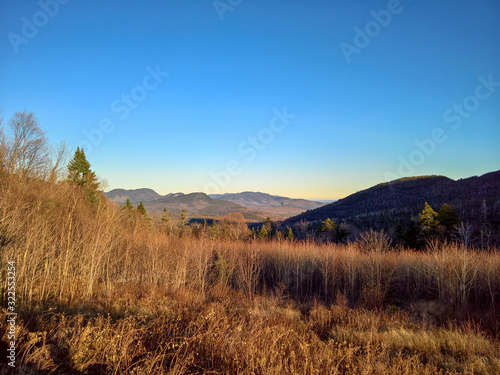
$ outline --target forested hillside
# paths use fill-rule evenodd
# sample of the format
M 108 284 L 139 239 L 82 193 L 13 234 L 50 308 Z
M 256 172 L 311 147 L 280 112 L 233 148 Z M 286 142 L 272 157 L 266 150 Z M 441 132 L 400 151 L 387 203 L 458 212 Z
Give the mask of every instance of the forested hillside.
M 472 177 L 455 181 L 444 176 L 430 176 L 400 179 L 387 183 L 380 184 L 314 210 L 310 210 L 285 221 L 282 225 L 292 225 L 304 220 L 308 222 L 320 222 L 328 218 L 333 220 L 351 225 L 361 231 L 372 229 L 393 232 L 398 222 L 407 226 L 412 217 L 417 219 L 426 202 L 437 211 L 445 203 L 453 206 L 459 215 L 461 220 L 477 228 L 487 223 L 497 235 L 500 222 L 500 170 L 477 177 Z

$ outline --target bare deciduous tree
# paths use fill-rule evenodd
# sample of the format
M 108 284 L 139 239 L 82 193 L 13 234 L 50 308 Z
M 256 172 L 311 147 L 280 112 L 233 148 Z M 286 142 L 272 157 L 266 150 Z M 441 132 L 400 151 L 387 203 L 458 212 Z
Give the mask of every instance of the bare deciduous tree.
M 472 241 L 472 225 L 462 222 L 461 224 L 456 227 L 456 232 L 454 236 L 454 237 L 458 242 L 462 244 L 465 249 L 467 249 L 469 245 Z
M 3 118 L 0 117 L 0 172 L 15 175 L 21 179 L 30 178 L 36 178 L 45 180 L 54 183 L 64 178 L 69 155 L 69 147 L 63 142 L 56 146 L 51 146 L 43 130 L 39 127 L 38 120 L 32 112 L 22 111 L 24 112 L 16 112 L 9 121 L 7 132 L 4 132 L 2 125 Z
M 248 226 L 244 217 L 240 212 L 235 212 L 225 215 L 223 219 L 224 226 L 228 232 L 229 236 L 234 239 L 238 239 L 245 238 L 248 234 Z
M 297 226 L 299 230 L 300 236 L 300 238 L 306 238 L 307 232 L 309 225 L 309 224 L 304 218 L 297 223 Z
M 49 144 L 44 131 L 38 126 L 38 121 L 32 112 L 28 113 L 25 111 L 15 113 L 9 122 L 10 138 L 6 140 L 6 152 L 5 165 L 9 173 L 15 174 L 21 178 L 32 177 L 39 177 L 40 175 L 50 162 L 49 153 Z
M 51 147 L 50 156 L 51 163 L 50 164 L 50 168 L 48 171 L 48 175 L 47 177 L 50 182 L 55 182 L 65 178 L 67 173 L 67 166 L 70 154 L 70 150 L 68 146 L 65 142 L 61 142 L 58 146 Z

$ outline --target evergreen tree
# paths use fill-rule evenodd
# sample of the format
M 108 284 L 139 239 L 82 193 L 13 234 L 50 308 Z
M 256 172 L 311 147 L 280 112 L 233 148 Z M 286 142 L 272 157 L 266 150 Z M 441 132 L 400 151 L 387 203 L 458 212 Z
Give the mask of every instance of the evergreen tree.
M 406 230 L 404 237 L 404 242 L 405 246 L 416 249 L 419 248 L 419 236 L 420 232 L 419 227 L 413 218 L 412 218 Z
M 144 206 L 142 200 L 137 207 L 137 211 L 142 215 L 146 217 L 147 216 L 147 212 Z
M 268 230 L 271 229 L 272 225 L 273 225 L 273 221 L 269 218 L 271 217 L 267 217 L 264 221 L 264 223 L 263 221 L 264 225 L 265 225 L 269 228 L 267 228 Z
M 285 234 L 285 238 L 289 240 L 291 242 L 295 241 L 294 240 L 294 235 L 292 230 L 288 225 L 286 228 Z
M 187 223 L 187 215 L 188 211 L 186 209 L 182 209 L 181 212 L 181 227 L 184 227 Z
M 437 228 L 440 222 L 436 218 L 438 215 L 426 201 L 424 208 L 419 215 L 419 223 L 421 227 L 423 234 L 427 236 L 431 236 L 437 233 Z
M 265 221 L 264 219 L 263 225 L 266 226 L 267 233 L 267 237 L 273 237 L 277 235 L 277 224 L 273 222 L 270 218 L 271 217 L 267 217 Z
M 269 232 L 266 225 L 262 225 L 258 233 L 258 237 L 263 240 L 267 239 L 269 235 Z
M 321 238 L 325 237 L 326 241 L 333 240 L 334 230 L 336 229 L 336 225 L 334 221 L 333 221 L 329 218 L 327 218 L 327 219 L 321 222 L 318 226 L 316 231 L 316 235 L 321 239 Z M 326 236 L 322 236 L 322 233 L 326 233 Z M 331 233 L 331 239 L 330 237 L 329 239 L 330 235 Z
M 217 224 L 217 221 L 214 219 L 213 219 L 211 227 L 212 228 L 211 230 L 212 236 L 214 239 L 218 237 L 219 232 Z
M 394 237 L 397 242 L 403 242 L 405 233 L 404 228 L 401 222 L 399 221 L 396 226 L 395 229 Z
M 163 210 L 162 222 L 164 223 L 168 223 L 169 222 L 169 218 L 167 213 L 167 209 L 165 207 Z
M 329 218 L 325 219 L 327 220 L 322 221 L 319 227 L 319 231 L 322 232 L 330 232 L 334 230 L 335 230 L 336 226 L 335 222 L 333 221 Z
M 67 180 L 71 183 L 81 187 L 86 190 L 89 199 L 91 203 L 97 203 L 102 192 L 99 189 L 100 185 L 97 180 L 96 174 L 91 170 L 90 165 L 85 155 L 84 150 L 78 147 L 72 159 L 68 165 L 68 173 Z
M 352 233 L 348 231 L 344 225 L 340 225 L 336 226 L 334 231 L 335 235 L 335 241 L 338 243 L 347 243 L 348 239 L 351 234 Z
M 133 208 L 132 204 L 131 203 L 129 198 L 128 197 L 124 206 L 125 209 L 132 210 Z
M 444 226 L 446 230 L 446 233 L 448 233 L 456 228 L 461 222 L 459 215 L 455 210 L 454 207 L 444 203 L 440 209 L 435 219 L 439 222 L 439 224 Z

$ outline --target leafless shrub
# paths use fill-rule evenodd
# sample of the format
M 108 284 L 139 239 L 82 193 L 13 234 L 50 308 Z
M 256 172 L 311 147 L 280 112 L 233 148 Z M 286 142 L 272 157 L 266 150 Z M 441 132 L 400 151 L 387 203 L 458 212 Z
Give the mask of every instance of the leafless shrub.
M 391 240 L 389 235 L 382 231 L 377 231 L 371 230 L 361 234 L 360 237 L 359 244 L 362 250 L 366 252 L 373 252 L 380 253 L 388 251 L 390 248 L 390 244 Z
M 456 240 L 466 249 L 468 248 L 473 239 L 472 236 L 472 225 L 469 224 L 465 222 L 461 222 L 456 228 L 453 237 Z

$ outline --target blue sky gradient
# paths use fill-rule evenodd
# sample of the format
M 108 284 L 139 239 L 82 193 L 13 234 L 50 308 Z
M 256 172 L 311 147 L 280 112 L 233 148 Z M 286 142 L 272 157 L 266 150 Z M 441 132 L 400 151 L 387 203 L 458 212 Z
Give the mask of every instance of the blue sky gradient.
M 0 108 L 6 121 L 17 110 L 33 111 L 52 142 L 66 141 L 73 150 L 82 145 L 94 170 L 109 183 L 108 189 L 150 187 L 163 194 L 180 191 L 233 192 L 249 190 L 314 199 L 336 199 L 389 179 L 412 175 L 441 174 L 457 179 L 500 169 L 500 4 L 497 0 L 389 1 L 226 1 L 110 1 L 44 0 L 40 1 L 4 2 L 0 5 Z M 348 45 L 357 51 L 346 57 L 341 47 Z M 276 113 L 288 113 L 283 122 Z M 366 35 L 355 38 L 359 29 Z M 437 128 L 440 136 L 431 139 Z

